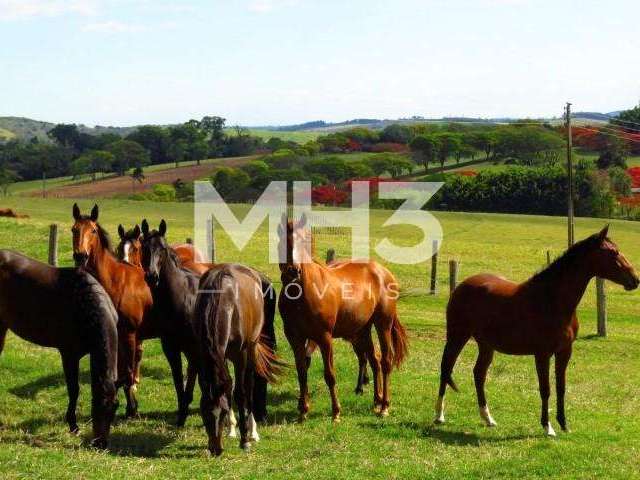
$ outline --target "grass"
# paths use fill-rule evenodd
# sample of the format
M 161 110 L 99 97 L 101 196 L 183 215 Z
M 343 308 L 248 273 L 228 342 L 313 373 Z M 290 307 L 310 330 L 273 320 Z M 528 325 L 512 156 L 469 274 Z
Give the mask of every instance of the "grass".
M 448 424 L 434 429 L 431 425 L 444 332 L 444 310 L 448 296 L 446 289 L 446 262 L 453 257 L 460 260 L 460 277 L 488 270 L 522 281 L 543 265 L 548 248 L 555 256 L 565 249 L 565 219 L 551 217 L 437 212 L 445 234 L 440 257 L 438 295 L 407 295 L 400 300 L 400 316 L 411 334 L 410 358 L 392 377 L 392 416 L 382 420 L 371 413 L 371 386 L 362 398 L 354 395 L 356 361 L 348 343 L 336 342 L 338 388 L 343 410 L 342 424 L 333 425 L 319 357 L 314 358 L 310 374 L 312 409 L 309 421 L 302 425 L 295 423 L 297 384 L 292 370 L 272 390 L 268 425 L 261 428 L 262 441 L 247 455 L 232 441 L 227 439 L 225 456 L 216 460 L 205 454 L 206 437 L 195 407 L 184 430 L 173 428 L 175 403 L 170 372 L 157 341 L 146 341 L 140 390 L 141 418 L 130 421 L 120 420 L 114 425 L 110 451 L 97 453 L 81 445 L 85 439 L 67 435 L 63 417 L 67 397 L 57 352 L 29 345 L 10 333 L 0 364 L 0 473 L 3 478 L 47 477 L 106 478 L 441 478 L 632 478 L 638 475 L 640 440 L 640 396 L 636 395 L 640 376 L 640 334 L 638 293 L 607 284 L 610 336 L 606 339 L 595 338 L 595 287 L 591 284 L 578 312 L 582 326 L 568 374 L 567 411 L 572 432 L 552 440 L 544 437 L 538 424 L 539 406 L 535 368 L 531 358 L 497 355 L 488 377 L 487 395 L 499 427 L 490 429 L 480 426 L 471 372 L 477 347 L 467 345 L 454 374 L 462 392 L 447 395 Z M 9 198 L 4 204 L 32 217 L 24 220 L 0 219 L 0 244 L 45 260 L 48 224 L 60 222 L 60 259 L 67 265 L 71 259 L 71 201 Z M 181 241 L 192 234 L 192 205 L 109 200 L 100 202 L 102 223 L 114 235 L 118 222 L 128 226 L 146 216 L 155 225 L 162 217 L 168 220 L 170 241 Z M 238 252 L 221 231 L 216 235 L 220 261 L 241 261 L 261 268 L 277 280 L 277 267 L 266 263 L 265 226 L 243 252 Z M 639 224 L 612 220 L 610 234 L 633 263 L 640 265 Z M 371 221 L 374 244 L 386 235 L 407 246 L 420 240 L 417 230 L 404 226 L 381 227 L 390 212 L 372 212 Z M 405 290 L 427 288 L 427 266 L 422 264 L 413 266 L 390 265 Z M 316 239 L 319 257 L 331 246 L 340 258 L 347 255 L 350 238 L 318 232 Z M 82 363 L 83 380 L 79 408 L 84 433 L 90 432 L 88 366 L 86 359 Z M 603 220 L 579 218 L 576 223 L 576 237 L 581 238 L 602 227 Z M 292 364 L 292 356 L 277 319 L 281 355 Z M 82 201 L 83 212 L 93 203 Z
M 273 137 L 278 138 L 284 141 L 293 141 L 302 144 L 316 139 L 320 134 L 320 132 L 314 131 L 284 131 L 260 129 L 248 129 L 249 134 L 263 139 L 266 141 Z M 234 135 L 235 133 L 232 128 L 228 128 L 225 132 L 229 135 Z

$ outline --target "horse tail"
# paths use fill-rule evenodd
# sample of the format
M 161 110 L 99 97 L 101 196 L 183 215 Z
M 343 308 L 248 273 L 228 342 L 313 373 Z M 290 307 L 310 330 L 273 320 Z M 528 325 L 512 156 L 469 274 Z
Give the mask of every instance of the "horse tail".
M 221 320 L 219 313 L 220 300 L 225 291 L 224 282 L 230 280 L 235 284 L 235 280 L 229 268 L 226 266 L 218 271 L 210 271 L 203 276 L 200 283 L 199 289 L 206 292 L 198 294 L 194 311 L 194 318 L 196 330 L 199 334 L 201 361 L 201 369 L 199 373 L 201 380 L 201 387 L 204 395 L 206 391 L 210 399 L 218 389 L 225 392 L 231 381 L 230 377 L 226 368 L 224 346 L 216 344 L 216 326 Z
M 400 322 L 396 312 L 394 316 L 391 330 L 394 355 L 394 365 L 398 368 L 404 361 L 408 353 L 408 336 L 405 327 Z
M 263 378 L 269 383 L 275 383 L 286 365 L 277 355 L 266 342 L 264 337 L 261 337 L 258 341 L 254 343 L 253 356 L 253 361 L 256 374 Z
M 74 298 L 80 299 L 76 305 L 76 318 L 80 325 L 79 330 L 83 332 L 88 341 L 90 360 L 94 445 L 98 447 L 106 447 L 110 427 L 114 417 L 117 406 L 117 396 L 116 392 L 118 335 L 117 331 L 118 315 L 110 298 L 103 288 L 90 274 L 82 272 L 79 276 Z
M 274 352 L 277 346 L 274 323 L 277 300 L 276 291 L 270 279 L 262 274 L 260 274 L 261 288 L 264 304 L 264 320 L 261 333 L 261 337 L 266 345 Z M 264 421 L 267 416 L 267 380 L 256 372 L 254 372 L 253 410 L 256 421 Z

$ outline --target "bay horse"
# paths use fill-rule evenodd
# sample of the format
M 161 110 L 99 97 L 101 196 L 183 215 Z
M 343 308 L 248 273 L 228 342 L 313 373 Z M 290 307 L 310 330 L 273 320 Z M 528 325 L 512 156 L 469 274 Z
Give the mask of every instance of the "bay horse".
M 194 316 L 195 331 L 200 343 L 200 364 L 199 381 L 202 393 L 201 404 L 201 414 L 209 439 L 209 451 L 216 456 L 223 452 L 222 437 L 222 425 L 231 412 L 231 390 L 233 385 L 233 396 L 239 413 L 240 447 L 248 451 L 251 440 L 258 441 L 253 401 L 254 379 L 257 374 L 267 381 L 274 381 L 282 364 L 262 336 L 264 320 L 264 303 L 261 278 L 254 271 L 241 265 L 226 264 L 207 271 L 200 280 Z M 227 364 L 227 359 L 234 363 L 235 383 L 231 379 Z
M 270 279 L 265 275 L 247 266 L 260 278 L 264 301 L 264 329 L 261 335 L 273 351 L 277 348 L 274 323 L 276 306 L 276 291 Z M 117 248 L 117 254 L 120 259 L 142 268 L 142 237 L 140 228 L 137 224 L 133 229 L 126 231 L 121 224 L 117 229 L 121 240 Z M 175 244 L 170 247 L 178 257 L 182 266 L 201 276 L 213 268 L 217 268 L 220 264 L 202 262 L 205 256 L 192 244 Z M 254 409 L 255 419 L 260 422 L 265 421 L 267 416 L 267 383 L 263 377 L 256 375 L 254 382 Z M 231 436 L 234 436 L 235 420 L 231 411 Z
M 374 411 L 383 416 L 388 415 L 390 399 L 389 379 L 393 366 L 399 367 L 406 357 L 408 346 L 407 334 L 397 315 L 396 304 L 398 293 L 398 284 L 391 272 L 375 261 L 359 262 L 342 262 L 331 268 L 313 259 L 311 231 L 307 227 L 306 214 L 295 224 L 284 215 L 279 227 L 280 251 L 286 253 L 286 261 L 280 265 L 283 288 L 279 298 L 279 309 L 283 320 L 285 333 L 294 353 L 300 389 L 298 408 L 301 420 L 305 419 L 309 410 L 309 398 L 307 380 L 308 363 L 307 348 L 309 341 L 315 342 L 321 350 L 324 366 L 324 377 L 331 396 L 333 421 L 339 421 L 341 411 L 336 389 L 335 369 L 333 359 L 333 338 L 343 338 L 359 345 L 361 350 L 365 351 L 373 371 L 374 385 Z M 381 358 L 377 356 L 371 337 L 371 327 L 376 328 L 381 348 Z
M 90 354 L 91 389 L 92 395 L 91 411 L 93 434 L 93 445 L 100 448 L 106 447 L 117 404 L 116 392 L 117 370 L 117 314 L 111 300 L 101 285 L 88 273 L 80 269 L 64 268 L 55 268 L 9 250 L 0 250 L 0 354 L 4 348 L 6 333 L 10 330 L 26 341 L 45 347 L 57 348 L 61 356 L 69 400 L 65 418 L 71 433 L 78 433 L 76 409 L 79 392 L 79 361 L 85 354 Z
M 551 356 L 555 357 L 557 408 L 556 418 L 563 431 L 567 431 L 564 400 L 567 368 L 578 331 L 577 307 L 591 278 L 597 276 L 621 285 L 628 291 L 637 288 L 640 282 L 631 264 L 608 237 L 608 226 L 601 231 L 575 244 L 549 266 L 526 281 L 519 284 L 491 274 L 480 274 L 468 278 L 455 289 L 447 305 L 447 338 L 442 358 L 439 394 L 436 404 L 436 423 L 444 423 L 444 398 L 447 384 L 457 391 L 452 374 L 457 357 L 469 339 L 473 337 L 478 345 L 479 353 L 473 371 L 480 416 L 488 427 L 497 425 L 488 408 L 484 387 L 487 373 L 495 351 L 512 355 L 534 355 L 542 404 L 541 413 L 541 425 L 548 436 L 556 435 L 549 420 L 548 403 L 550 394 L 549 373 Z

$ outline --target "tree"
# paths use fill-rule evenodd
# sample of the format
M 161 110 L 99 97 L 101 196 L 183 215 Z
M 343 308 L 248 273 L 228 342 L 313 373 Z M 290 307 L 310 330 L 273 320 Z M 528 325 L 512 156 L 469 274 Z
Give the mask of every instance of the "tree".
M 142 166 L 137 166 L 139 167 L 135 167 L 130 175 L 132 179 L 132 189 L 135 193 L 135 186 L 136 182 L 140 184 L 142 184 L 145 178 L 145 177 Z
M 393 124 L 388 126 L 383 129 L 380 135 L 380 141 L 386 142 L 408 144 L 413 136 L 413 132 L 411 128 L 407 126 L 398 124 Z
M 113 154 L 107 151 L 91 150 L 78 157 L 72 164 L 72 171 L 74 175 L 89 174 L 91 175 L 93 181 L 95 181 L 98 173 L 104 173 L 109 171 L 114 160 Z
M 0 167 L 0 188 L 2 191 L 4 196 L 8 196 L 9 187 L 19 179 L 19 177 L 15 171 L 8 169 L 4 167 Z
M 624 129 L 631 131 L 637 131 L 640 127 L 640 105 L 628 110 L 622 111 L 617 117 L 610 120 L 610 123 Z
M 392 156 L 389 162 L 387 170 L 394 179 L 399 176 L 405 171 L 411 173 L 414 167 L 414 164 L 406 158 L 399 156 Z
M 169 135 L 172 145 L 178 143 L 181 145 L 178 149 L 182 152 L 182 158 L 177 162 L 184 160 L 195 160 L 199 166 L 201 160 L 207 156 L 208 150 L 208 146 L 206 142 L 206 133 L 200 129 L 200 123 L 195 120 L 191 120 L 183 124 L 169 127 Z
M 600 155 L 597 161 L 597 165 L 599 169 L 607 169 L 613 166 L 618 166 L 626 169 L 626 160 L 628 153 L 627 147 L 624 141 L 614 136 L 606 135 L 606 139 L 602 143 L 599 150 Z
M 461 147 L 461 140 L 460 135 L 452 133 L 440 133 L 436 137 L 439 145 L 437 157 L 440 163 L 441 168 L 444 168 L 445 161 L 451 156 L 455 156 Z
M 324 176 L 330 181 L 335 183 L 343 181 L 350 177 L 350 171 L 346 162 L 342 157 L 332 156 L 327 157 L 315 158 L 304 164 L 304 171 L 310 174 L 316 174 Z
M 137 130 L 126 137 L 127 140 L 135 141 L 147 150 L 150 155 L 151 164 L 157 164 L 168 163 L 171 159 L 169 153 L 170 140 L 166 129 L 156 126 L 147 125 L 139 127 Z
M 80 133 L 77 126 L 74 124 L 57 124 L 52 129 L 47 132 L 47 136 L 55 141 L 63 147 L 76 149 L 80 142 Z
M 208 154 L 215 157 L 222 155 L 225 138 L 224 128 L 226 119 L 216 116 L 204 116 L 200 122 L 200 128 L 205 132 L 208 137 Z
M 392 161 L 392 155 L 387 153 L 381 153 L 369 157 L 368 161 L 369 165 L 376 176 L 380 177 L 379 176 L 388 171 L 390 165 Z
M 239 169 L 228 167 L 219 167 L 210 178 L 211 183 L 221 196 L 226 200 L 241 199 L 250 182 L 250 178 L 245 172 Z
M 186 142 L 183 140 L 178 140 L 172 142 L 169 147 L 167 153 L 169 159 L 175 163 L 175 167 L 178 168 L 180 163 L 185 160 L 186 154 Z
M 486 131 L 488 132 L 477 132 L 472 134 L 468 136 L 468 142 L 471 146 L 480 151 L 484 152 L 487 160 L 491 154 L 496 143 L 496 137 L 494 133 Z
M 410 148 L 413 153 L 414 159 L 425 167 L 425 173 L 428 169 L 429 163 L 436 160 L 439 149 L 439 144 L 437 139 L 434 135 L 426 134 L 415 137 L 410 143 Z
M 131 168 L 140 168 L 149 164 L 150 160 L 148 152 L 137 142 L 130 140 L 120 140 L 110 144 L 106 148 L 106 150 L 112 153 L 114 157 L 112 168 L 121 176 L 124 176 L 127 171 Z

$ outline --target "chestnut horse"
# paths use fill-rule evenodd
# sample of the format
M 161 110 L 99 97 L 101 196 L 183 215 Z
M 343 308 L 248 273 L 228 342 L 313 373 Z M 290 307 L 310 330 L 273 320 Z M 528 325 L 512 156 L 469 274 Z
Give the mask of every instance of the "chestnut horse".
M 276 341 L 274 323 L 276 304 L 276 292 L 270 279 L 263 274 L 253 269 L 247 267 L 260 277 L 264 301 L 264 314 L 265 318 L 262 336 L 271 349 L 276 349 Z M 136 226 L 127 232 L 121 224 L 118 229 L 121 240 L 117 248 L 118 257 L 122 260 L 142 268 L 142 247 L 140 226 Z M 191 244 L 171 245 L 171 248 L 179 259 L 182 266 L 190 270 L 198 275 L 202 275 L 212 268 L 216 268 L 221 264 L 203 263 L 204 256 Z M 254 403 L 255 417 L 257 421 L 266 421 L 267 409 L 267 382 L 260 376 L 255 376 Z M 235 422 L 232 415 L 231 422 L 233 436 Z
M 555 436 L 555 432 L 549 420 L 548 403 L 550 392 L 549 378 L 550 358 L 555 355 L 557 406 L 556 418 L 563 431 L 567 430 L 564 403 L 566 369 L 572 353 L 572 345 L 576 338 L 578 329 L 576 309 L 590 280 L 595 276 L 610 280 L 629 290 L 637 288 L 640 282 L 632 266 L 614 243 L 607 237 L 608 226 L 601 231 L 575 244 L 549 266 L 523 283 L 518 284 L 494 275 L 480 274 L 468 278 L 455 289 L 447 306 L 447 339 L 442 358 L 439 395 L 436 405 L 436 423 L 444 423 L 444 398 L 447 384 L 457 391 L 452 375 L 453 367 L 460 352 L 471 336 L 477 341 L 479 352 L 473 371 L 480 416 L 487 426 L 496 426 L 495 422 L 489 411 L 484 390 L 486 376 L 495 351 L 513 355 L 534 355 L 542 404 L 541 424 L 548 436 Z
M 7 330 L 10 330 L 23 339 L 41 346 L 57 348 L 61 356 L 69 400 L 66 416 L 70 431 L 75 434 L 79 431 L 76 416 L 76 408 L 79 391 L 79 360 L 88 353 L 90 357 L 91 385 L 92 399 L 93 445 L 100 448 L 106 447 L 111 425 L 117 405 L 116 391 L 117 369 L 117 326 L 118 318 L 112 302 L 102 286 L 88 273 L 81 269 L 55 268 L 8 250 L 0 250 L 0 354 L 3 349 Z
M 118 357 L 119 385 L 124 387 L 127 402 L 126 417 L 137 416 L 138 404 L 135 394 L 138 360 L 141 354 L 141 331 L 144 321 L 148 326 L 153 303 L 150 291 L 140 269 L 119 261 L 111 251 L 110 239 L 107 233 L 98 223 L 99 209 L 95 204 L 89 216 L 82 215 L 77 204 L 74 204 L 72 212 L 74 220 L 72 229 L 73 239 L 73 257 L 77 266 L 82 266 L 95 276 L 110 296 L 116 308 L 119 318 L 118 326 L 119 340 Z
M 255 374 L 268 381 L 274 381 L 281 364 L 261 335 L 264 322 L 264 304 L 261 279 L 254 271 L 240 265 L 226 264 L 208 271 L 200 280 L 194 316 L 194 327 L 200 343 L 200 363 L 199 381 L 202 393 L 201 414 L 209 439 L 209 450 L 216 455 L 222 454 L 222 425 L 231 411 L 231 390 L 234 383 L 233 396 L 239 413 L 240 445 L 245 450 L 249 449 L 251 440 L 259 441 L 254 415 L 253 394 Z M 235 382 L 231 380 L 227 365 L 227 358 L 234 364 Z
M 294 353 L 300 389 L 300 394 L 298 407 L 301 421 L 305 419 L 309 409 L 309 399 L 307 381 L 308 360 L 307 347 L 309 341 L 316 343 L 321 351 L 324 364 L 324 377 L 331 395 L 333 420 L 338 422 L 340 414 L 340 405 L 337 397 L 332 338 L 343 338 L 359 345 L 366 354 L 373 370 L 374 386 L 374 410 L 382 416 L 388 415 L 390 399 L 389 379 L 393 366 L 400 366 L 406 356 L 408 343 L 406 332 L 397 315 L 396 306 L 398 292 L 396 279 L 388 270 L 376 262 L 343 262 L 330 268 L 313 259 L 311 231 L 306 225 L 306 216 L 304 215 L 296 225 L 283 216 L 283 224 L 279 226 L 280 252 L 286 251 L 286 263 L 280 264 L 283 289 L 280 294 L 279 307 L 283 320 L 285 333 Z M 381 348 L 382 358 L 377 357 L 371 337 L 372 325 L 376 328 Z

